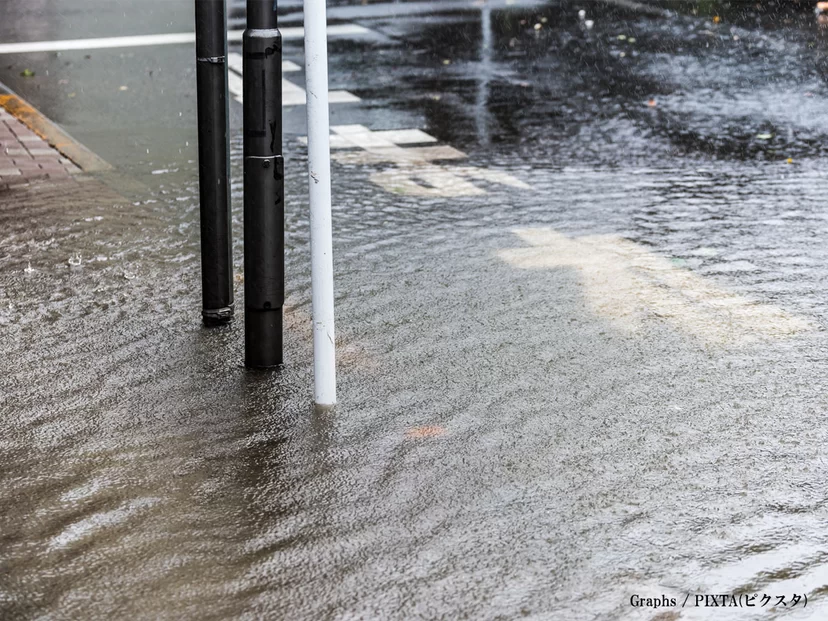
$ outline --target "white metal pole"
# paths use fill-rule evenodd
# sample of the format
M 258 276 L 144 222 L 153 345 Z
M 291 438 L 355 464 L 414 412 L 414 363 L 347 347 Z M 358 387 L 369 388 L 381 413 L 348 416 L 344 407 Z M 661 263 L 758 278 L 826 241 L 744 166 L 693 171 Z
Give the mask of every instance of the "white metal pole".
M 314 362 L 314 400 L 318 406 L 333 406 L 336 402 L 335 351 L 331 200 L 327 43 L 325 0 L 304 0 L 304 27 L 308 139 L 308 159 L 312 277 L 312 299 Z

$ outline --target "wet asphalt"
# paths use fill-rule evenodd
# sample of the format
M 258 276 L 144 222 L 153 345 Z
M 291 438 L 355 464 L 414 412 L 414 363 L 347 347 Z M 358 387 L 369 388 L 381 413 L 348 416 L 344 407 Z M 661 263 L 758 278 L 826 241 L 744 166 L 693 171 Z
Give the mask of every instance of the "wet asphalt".
M 0 501 L 0 618 L 591 619 L 823 618 L 828 580 L 826 525 L 826 251 L 826 36 L 810 8 L 790 3 L 566 3 L 493 3 L 417 11 L 415 5 L 336 5 L 331 17 L 370 28 L 371 34 L 330 40 L 331 87 L 355 93 L 362 102 L 331 106 L 332 124 L 361 124 L 373 130 L 419 129 L 468 155 L 467 161 L 439 163 L 506 172 L 529 189 L 476 180 L 484 195 L 415 195 L 376 182 L 377 175 L 401 175 L 398 165 L 347 158 L 333 163 L 339 405 L 332 414 L 313 411 L 311 397 L 310 303 L 304 107 L 285 108 L 287 300 L 284 369 L 274 374 L 243 369 L 243 322 L 212 330 L 201 328 L 193 49 L 182 46 L 0 56 L 0 79 L 119 169 L 114 177 L 87 180 L 71 191 L 46 185 L 0 196 L 0 418 L 3 422 Z M 77 2 L 72 10 L 13 0 L 0 29 L 2 42 L 181 31 L 191 28 L 190 2 Z M 636 609 L 630 596 L 684 598 L 689 593 L 808 594 L 808 607 Z M 232 101 L 236 294 L 241 300 L 241 106 Z M 285 43 L 284 58 L 302 64 L 301 40 Z M 686 296 L 669 308 L 662 298 L 680 280 Z M 733 301 L 734 311 L 715 316 L 710 298 Z

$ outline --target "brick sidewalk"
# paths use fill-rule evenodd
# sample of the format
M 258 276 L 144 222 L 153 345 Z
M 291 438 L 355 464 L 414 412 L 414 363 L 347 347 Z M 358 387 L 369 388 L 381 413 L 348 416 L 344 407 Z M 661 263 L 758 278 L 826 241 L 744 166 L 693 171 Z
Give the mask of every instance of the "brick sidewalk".
M 71 175 L 81 172 L 79 168 L 69 161 L 16 118 L 0 107 L 0 191 L 12 186 L 23 185 L 37 179 L 70 179 Z

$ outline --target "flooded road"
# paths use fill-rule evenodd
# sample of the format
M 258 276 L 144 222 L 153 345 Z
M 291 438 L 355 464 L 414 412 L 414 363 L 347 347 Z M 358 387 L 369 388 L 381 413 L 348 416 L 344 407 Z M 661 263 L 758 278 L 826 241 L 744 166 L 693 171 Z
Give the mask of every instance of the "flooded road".
M 243 323 L 212 330 L 201 328 L 195 125 L 172 103 L 195 98 L 181 86 L 152 118 L 141 106 L 161 93 L 134 88 L 136 114 L 127 120 L 100 98 L 75 108 L 52 82 L 0 77 L 119 167 L 119 177 L 0 193 L 0 421 L 0 474 L 0 618 L 591 619 L 825 618 L 827 581 L 825 292 L 828 278 L 825 154 L 828 94 L 823 77 L 828 41 L 809 10 L 695 2 L 628 8 L 614 4 L 561 2 L 512 7 L 502 3 L 396 16 L 393 7 L 335 6 L 332 15 L 370 30 L 370 36 L 331 38 L 331 86 L 360 100 L 334 105 L 334 229 L 340 406 L 330 414 L 311 408 L 310 287 L 303 106 L 285 107 L 287 298 L 284 369 L 274 374 L 243 369 Z M 132 50 L 100 67 L 162 64 L 169 83 L 192 78 L 192 49 Z M 630 597 L 678 599 L 699 593 L 758 594 L 755 609 L 631 607 Z M 236 298 L 242 295 L 240 104 L 232 103 Z M 3 57 L 11 65 L 54 71 L 75 56 Z M 148 128 L 167 140 L 152 144 L 123 139 Z M 301 39 L 285 43 L 285 59 L 302 64 Z M 791 607 L 793 594 L 808 595 L 808 604 Z

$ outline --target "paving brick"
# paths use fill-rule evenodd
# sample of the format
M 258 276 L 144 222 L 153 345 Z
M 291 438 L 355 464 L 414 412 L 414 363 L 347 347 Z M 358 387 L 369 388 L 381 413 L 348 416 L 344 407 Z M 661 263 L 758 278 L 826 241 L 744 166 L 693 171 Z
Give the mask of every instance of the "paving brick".
M 29 180 L 27 177 L 21 176 L 11 176 L 7 177 L 3 177 L 3 182 L 9 185 L 9 186 L 16 185 L 28 184 Z
M 21 123 L 15 123 L 13 124 L 9 124 L 10 129 L 17 137 L 35 136 L 37 135 Z
M 55 167 L 62 167 L 64 166 L 57 157 L 38 157 L 34 160 L 39 164 L 44 166 Z
M 63 157 L 60 152 L 53 148 L 14 117 L 4 115 L 0 120 L 0 189 L 23 184 L 39 179 L 50 179 L 57 182 L 73 179 L 71 175 L 82 171 L 69 160 Z
M 39 164 L 54 165 L 61 165 L 58 157 L 54 156 L 35 156 L 33 160 L 34 161 Z
M 51 175 L 52 173 L 48 171 L 44 171 L 39 169 L 35 171 L 34 170 L 28 171 L 23 171 L 22 177 L 28 180 L 41 179 Z
M 48 143 L 40 139 L 34 140 L 22 141 L 22 145 L 30 151 L 33 149 L 46 149 L 50 151 L 57 152 L 50 147 Z
M 48 148 L 29 148 L 29 153 L 34 156 L 41 156 L 54 157 L 56 160 L 59 155 L 54 149 Z
M 43 169 L 37 168 L 23 168 L 19 170 L 23 176 L 27 177 L 31 177 L 35 176 L 48 174 L 48 171 L 44 171 Z

